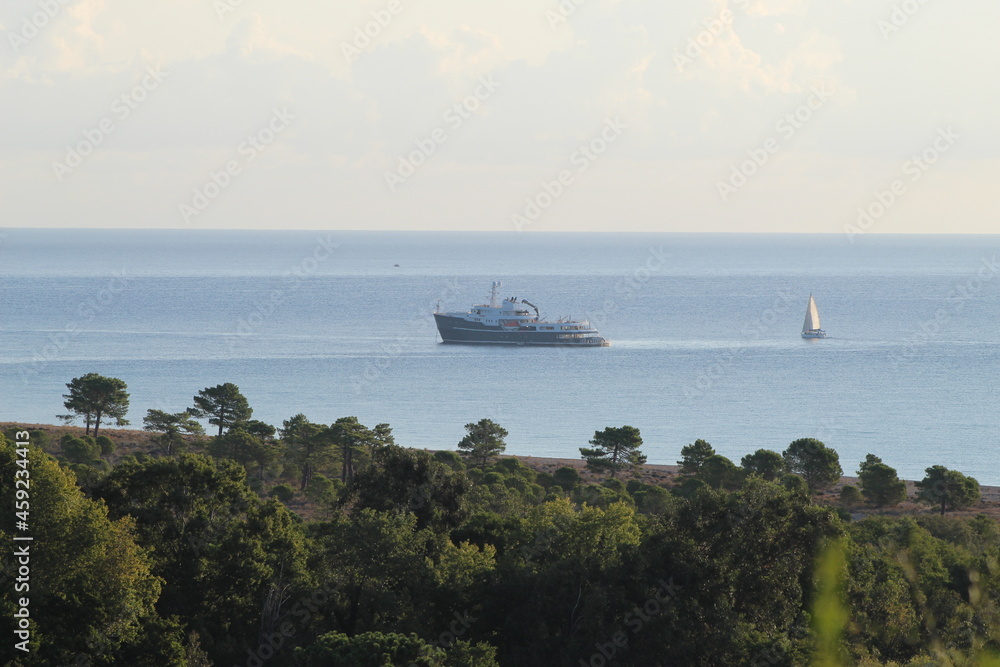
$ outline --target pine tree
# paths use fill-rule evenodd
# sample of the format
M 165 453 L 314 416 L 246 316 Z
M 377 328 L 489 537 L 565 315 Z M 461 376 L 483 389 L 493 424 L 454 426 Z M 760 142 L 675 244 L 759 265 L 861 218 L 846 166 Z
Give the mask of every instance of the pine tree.
M 505 450 L 506 446 L 504 439 L 508 435 L 508 431 L 489 419 L 482 419 L 478 422 L 465 424 L 467 434 L 458 444 L 458 448 L 462 454 L 481 467 L 485 467 L 490 459 L 502 454 Z
M 625 469 L 635 470 L 646 463 L 646 456 L 642 454 L 639 448 L 642 444 L 642 439 L 638 428 L 627 426 L 619 427 L 607 427 L 602 431 L 595 431 L 594 438 L 588 442 L 594 448 L 580 448 L 581 456 L 586 460 L 588 469 L 600 472 L 610 472 L 610 477 L 614 478 L 619 471 Z

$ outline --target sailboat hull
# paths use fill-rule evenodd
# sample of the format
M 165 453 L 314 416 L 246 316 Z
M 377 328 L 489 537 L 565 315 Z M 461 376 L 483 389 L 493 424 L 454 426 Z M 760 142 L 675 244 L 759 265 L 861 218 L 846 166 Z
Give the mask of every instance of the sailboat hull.
M 802 333 L 802 338 L 807 339 L 826 338 L 827 336 L 826 332 L 822 330 L 813 330 L 811 331 L 807 331 Z

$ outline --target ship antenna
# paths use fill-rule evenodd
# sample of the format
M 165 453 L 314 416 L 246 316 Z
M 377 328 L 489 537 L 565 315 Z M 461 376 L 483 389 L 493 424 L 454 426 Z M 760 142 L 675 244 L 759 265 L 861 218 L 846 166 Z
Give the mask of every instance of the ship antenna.
M 497 300 L 499 289 L 503 284 L 499 281 L 494 281 L 492 285 L 490 303 L 490 308 L 498 308 Z

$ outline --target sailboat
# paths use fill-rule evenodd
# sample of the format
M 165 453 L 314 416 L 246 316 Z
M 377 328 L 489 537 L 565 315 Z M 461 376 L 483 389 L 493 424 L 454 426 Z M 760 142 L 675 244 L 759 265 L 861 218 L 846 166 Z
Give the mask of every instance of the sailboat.
M 801 336 L 808 339 L 815 338 L 826 338 L 826 332 L 820 328 L 820 319 L 816 303 L 811 293 L 807 307 Z

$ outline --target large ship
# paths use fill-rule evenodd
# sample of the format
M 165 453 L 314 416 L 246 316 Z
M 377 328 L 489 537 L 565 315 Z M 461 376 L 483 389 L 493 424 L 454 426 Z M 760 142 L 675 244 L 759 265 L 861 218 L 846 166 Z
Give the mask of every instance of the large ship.
M 434 315 L 443 343 L 572 346 L 607 346 L 611 343 L 604 338 L 586 321 L 576 321 L 566 318 L 551 322 L 541 318 L 538 308 L 528 301 L 514 297 L 498 300 L 500 282 L 493 282 L 489 304 L 474 305 L 468 312 L 444 312 L 436 311 Z

